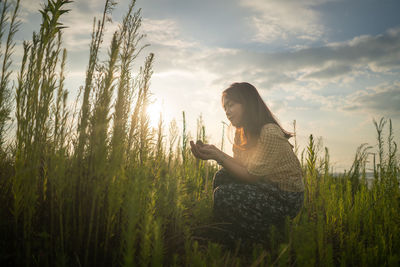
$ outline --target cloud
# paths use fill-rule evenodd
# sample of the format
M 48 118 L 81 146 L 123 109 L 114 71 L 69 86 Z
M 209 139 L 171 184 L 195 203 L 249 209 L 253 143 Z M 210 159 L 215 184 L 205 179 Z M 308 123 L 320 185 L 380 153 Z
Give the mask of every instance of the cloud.
M 187 38 L 181 32 L 181 25 L 176 21 L 169 19 L 158 20 L 146 18 L 143 22 L 143 28 L 151 45 L 149 49 L 156 54 L 155 73 L 161 74 L 170 70 L 198 73 L 208 73 L 202 77 L 193 75 L 188 83 L 199 83 L 198 88 L 204 88 L 202 92 L 216 93 L 217 88 L 224 88 L 234 81 L 248 81 L 252 83 L 267 96 L 274 96 L 269 100 L 277 103 L 289 95 L 294 99 L 288 99 L 275 107 L 279 110 L 294 108 L 298 110 L 320 110 L 340 112 L 347 111 L 356 111 L 368 104 L 368 111 L 375 112 L 389 109 L 395 112 L 395 103 L 392 98 L 385 100 L 391 94 L 395 94 L 396 90 L 372 94 L 371 90 L 367 95 L 360 89 L 359 103 L 354 91 L 361 86 L 350 86 L 356 84 L 361 80 L 372 75 L 381 78 L 389 73 L 397 73 L 400 66 L 400 28 L 391 29 L 381 34 L 359 36 L 347 41 L 327 44 L 324 46 L 303 48 L 295 51 L 263 52 L 246 49 L 213 47 L 208 47 Z M 383 101 L 390 103 L 386 108 Z M 374 96 L 378 101 L 373 102 Z
M 224 77 L 228 78 L 232 77 L 243 78 L 251 80 L 270 88 L 278 88 L 294 83 L 299 83 L 309 88 L 321 89 L 328 84 L 334 82 L 339 86 L 345 85 L 354 80 L 370 73 L 385 74 L 389 71 L 396 72 L 400 67 L 400 27 L 375 36 L 361 36 L 345 42 L 328 44 L 326 46 L 306 48 L 295 51 L 289 51 L 269 53 L 237 49 L 214 51 L 209 51 L 199 64 L 213 72 L 220 73 L 221 79 Z
M 261 90 L 271 89 L 278 90 L 283 95 L 285 90 L 288 94 L 292 93 L 302 100 L 304 105 L 315 109 L 343 111 L 355 111 L 359 110 L 392 114 L 399 114 L 400 106 L 400 90 L 398 82 L 391 86 L 382 86 L 369 90 L 361 90 L 354 93 L 354 89 L 350 85 L 358 82 L 374 73 L 374 77 L 382 77 L 387 74 L 398 74 L 400 63 L 400 29 L 396 28 L 375 36 L 359 36 L 345 42 L 328 44 L 322 47 L 307 48 L 296 51 L 289 51 L 274 53 L 262 53 L 250 51 L 236 50 L 227 54 L 213 54 L 214 63 L 207 65 L 227 78 L 234 77 L 245 78 L 242 80 L 254 81 Z M 294 102 L 299 102 L 297 98 Z
M 192 42 L 185 40 L 182 37 L 177 22 L 171 19 L 154 19 L 144 18 L 142 24 L 142 29 L 146 36 L 146 41 L 153 45 L 157 45 L 171 47 L 179 49 L 180 48 L 189 48 L 194 46 L 196 42 Z
M 63 37 L 65 46 L 69 49 L 67 50 L 73 52 L 78 52 L 84 50 L 89 52 L 89 45 L 91 40 L 91 36 L 93 29 L 93 22 L 96 17 L 96 27 L 97 25 L 97 21 L 101 19 L 102 15 L 102 10 L 97 5 L 97 9 L 93 9 L 92 5 L 94 1 L 88 2 L 79 2 L 75 1 L 67 7 L 72 10 L 66 15 L 61 18 L 62 23 L 66 26 Z M 108 48 L 114 32 L 117 29 L 118 25 L 117 23 L 106 23 L 103 41 L 103 47 Z M 103 5 L 100 6 L 103 8 Z
M 343 109 L 349 111 L 363 111 L 367 110 L 369 111 L 382 113 L 390 115 L 400 115 L 400 82 L 398 81 L 391 84 L 385 83 L 379 85 L 373 88 L 368 89 L 364 90 L 360 90 L 346 97 L 346 103 Z
M 241 6 L 251 9 L 253 13 L 248 19 L 248 23 L 252 26 L 255 31 L 255 34 L 252 41 L 264 43 L 268 43 L 279 40 L 287 40 L 291 38 L 295 38 L 305 40 L 311 40 L 313 41 L 323 36 L 325 28 L 322 23 L 321 16 L 313 7 L 318 5 L 325 1 L 287 1 L 271 0 L 267 1 L 259 0 L 241 0 L 240 2 Z
M 27 22 L 27 20 L 26 20 L 29 15 L 30 14 L 34 13 L 38 13 L 38 11 L 45 5 L 41 2 L 43 1 L 20 1 L 20 19 L 25 22 Z M 14 6 L 13 7 L 14 9 Z
M 228 71 L 223 73 L 223 75 L 220 74 L 213 82 L 213 84 L 221 84 L 228 80 L 232 82 L 237 81 L 250 81 L 254 84 L 257 84 L 259 89 L 264 90 L 269 90 L 278 89 L 285 85 L 290 84 L 296 81 L 296 79 L 285 73 L 268 70 L 258 69 L 254 69 L 248 68 L 250 69 L 245 69 L 237 71 Z
M 155 72 L 163 72 L 171 69 L 187 71 L 195 73 L 206 72 L 210 74 L 201 78 L 204 85 L 214 88 L 224 88 L 234 81 L 248 81 L 269 96 L 273 93 L 275 101 L 291 95 L 296 98 L 280 104 L 290 107 L 294 106 L 297 110 L 308 109 L 314 109 L 338 112 L 356 110 L 363 106 L 368 104 L 369 110 L 373 112 L 391 107 L 392 111 L 397 103 L 391 102 L 392 98 L 388 100 L 390 104 L 386 107 L 382 103 L 390 93 L 373 93 L 378 100 L 372 103 L 371 91 L 366 96 L 359 92 L 362 96 L 359 105 L 349 105 L 358 101 L 353 93 L 358 87 L 350 86 L 374 73 L 374 77 L 381 77 L 389 72 L 396 73 L 400 63 L 396 64 L 400 59 L 400 29 L 393 29 L 375 36 L 360 36 L 344 42 L 327 44 L 326 46 L 306 48 L 295 51 L 288 51 L 269 53 L 240 49 L 209 48 L 185 39 L 179 34 L 179 28 L 177 24 L 171 21 L 165 21 L 165 23 L 150 21 L 149 27 L 155 36 L 157 32 L 166 32 L 150 49 L 156 53 L 156 61 Z M 397 91 L 393 90 L 393 94 Z
M 317 68 L 316 71 L 321 71 L 321 69 L 336 65 L 335 69 L 330 69 L 338 72 L 339 68 L 343 69 L 350 66 L 355 67 L 360 67 L 376 65 L 381 67 L 388 66 L 393 67 L 400 59 L 400 29 L 393 31 L 387 31 L 386 33 L 375 36 L 365 36 L 357 37 L 347 42 L 331 44 L 321 47 L 303 49 L 298 51 L 280 53 L 269 56 L 272 61 L 280 62 L 280 66 L 285 69 L 292 70 L 308 68 Z
M 314 72 L 312 72 L 304 76 L 305 79 L 329 79 L 348 74 L 350 74 L 351 70 L 352 70 L 350 66 L 348 65 L 333 65 Z

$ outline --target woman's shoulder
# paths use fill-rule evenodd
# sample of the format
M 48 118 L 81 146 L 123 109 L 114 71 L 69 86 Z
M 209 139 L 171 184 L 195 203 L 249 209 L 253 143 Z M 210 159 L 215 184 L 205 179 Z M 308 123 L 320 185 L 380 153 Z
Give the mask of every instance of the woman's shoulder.
M 277 140 L 286 140 L 286 138 L 284 138 L 284 134 L 280 127 L 277 124 L 273 123 L 268 123 L 264 125 L 263 126 L 260 132 L 259 138 L 259 142 L 264 143 L 274 143 L 279 141 Z
M 278 135 L 282 136 L 284 135 L 282 129 L 275 123 L 268 123 L 264 125 L 263 126 L 261 129 L 260 136 L 271 135 Z

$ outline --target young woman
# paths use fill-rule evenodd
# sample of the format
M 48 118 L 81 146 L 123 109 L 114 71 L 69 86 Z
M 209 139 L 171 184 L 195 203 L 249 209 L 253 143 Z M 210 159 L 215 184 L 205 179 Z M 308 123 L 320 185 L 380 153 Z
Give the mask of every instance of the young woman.
M 213 183 L 214 215 L 217 222 L 225 222 L 223 229 L 227 231 L 225 237 L 234 242 L 239 238 L 261 243 L 267 240 L 270 226 L 282 227 L 286 216 L 294 218 L 302 207 L 304 187 L 300 163 L 293 151 L 293 146 L 287 141 L 292 135 L 284 130 L 278 123 L 260 96 L 255 87 L 248 83 L 234 83 L 222 93 L 222 103 L 228 119 L 235 128 L 235 135 L 233 147 L 233 158 L 212 145 L 207 144 L 190 142 L 192 152 L 195 157 L 205 160 L 215 160 L 223 167 L 215 174 Z

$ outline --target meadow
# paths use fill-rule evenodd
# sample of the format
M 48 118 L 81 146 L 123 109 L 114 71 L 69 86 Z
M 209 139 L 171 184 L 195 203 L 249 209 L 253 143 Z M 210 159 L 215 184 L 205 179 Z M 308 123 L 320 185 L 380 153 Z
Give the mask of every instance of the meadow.
M 187 131 L 184 111 L 182 125 L 177 125 L 176 120 L 165 126 L 161 117 L 157 128 L 151 128 L 146 110 L 150 101 L 150 85 L 154 55 L 149 52 L 138 73 L 131 72 L 139 54 L 146 51 L 141 32 L 141 14 L 133 1 L 109 44 L 103 43 L 104 32 L 115 2 L 106 0 L 104 4 L 104 13 L 94 21 L 85 81 L 73 106 L 68 105 L 68 90 L 64 87 L 67 50 L 63 48 L 63 29 L 69 25 L 60 24 L 60 18 L 69 14 L 68 7 L 71 1 L 51 0 L 41 9 L 42 21 L 39 32 L 33 34 L 32 40 L 23 42 L 23 55 L 18 72 L 11 69 L 15 45 L 14 36 L 21 24 L 17 21 L 20 1 L 12 2 L 4 0 L 0 2 L 1 71 L 0 76 L 0 262 L 2 266 L 400 266 L 400 218 L 399 161 L 396 157 L 397 146 L 393 139 L 393 128 L 390 118 L 374 121 L 377 133 L 377 145 L 373 147 L 363 144 L 357 149 L 351 169 L 339 176 L 331 174 L 328 149 L 320 150 L 311 134 L 306 148 L 300 152 L 296 145 L 296 152 L 301 160 L 306 188 L 303 209 L 295 219 L 286 221 L 283 231 L 271 227 L 268 248 L 256 243 L 245 251 L 238 246 L 233 251 L 212 240 L 207 233 L 219 227 L 212 220 L 212 177 L 219 167 L 215 163 L 196 160 L 191 154 L 188 142 L 191 138 L 207 142 L 206 128 L 200 117 L 197 123 L 197 130 L 193 136 Z M 369 187 L 366 180 L 366 164 L 371 152 L 376 150 L 373 164 L 374 179 Z M 107 46 L 108 54 L 101 54 L 101 46 Z

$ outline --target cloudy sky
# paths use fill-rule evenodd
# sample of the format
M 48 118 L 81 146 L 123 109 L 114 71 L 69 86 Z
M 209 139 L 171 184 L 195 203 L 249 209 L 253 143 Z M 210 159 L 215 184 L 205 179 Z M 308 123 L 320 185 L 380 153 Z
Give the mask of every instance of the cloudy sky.
M 400 2 L 396 0 L 206 0 L 137 0 L 136 6 L 142 8 L 143 25 L 141 30 L 148 35 L 144 41 L 151 45 L 144 50 L 136 65 L 142 65 L 144 56 L 151 52 L 155 53 L 155 62 L 151 88 L 155 102 L 150 108 L 153 125 L 161 109 L 166 123 L 175 118 L 180 126 L 182 122 L 182 111 L 186 112 L 189 128 L 194 134 L 197 117 L 202 114 L 210 141 L 220 146 L 222 130 L 222 121 L 228 122 L 220 103 L 221 92 L 233 82 L 244 81 L 252 83 L 260 92 L 264 100 L 286 130 L 293 131 L 293 120 L 297 121 L 298 142 L 303 149 L 310 134 L 322 138 L 324 146 L 329 147 L 332 163 L 337 171 L 350 168 L 357 147 L 363 143 L 376 144 L 376 132 L 372 121 L 384 117 L 392 119 L 398 144 L 400 133 L 400 39 Z M 77 0 L 69 5 L 70 11 L 62 21 L 67 27 L 64 36 L 64 43 L 69 52 L 68 61 L 67 86 L 73 95 L 83 83 L 88 60 L 89 45 L 93 17 L 101 17 L 104 1 L 96 0 Z M 33 30 L 38 30 L 40 23 L 39 9 L 41 0 L 22 0 L 21 17 L 23 21 L 18 37 L 19 42 L 24 39 L 29 40 Z M 117 5 L 112 15 L 113 23 L 108 24 L 104 46 L 106 51 L 110 37 L 130 2 L 123 0 Z M 226 152 L 231 153 L 231 148 L 227 147 Z

